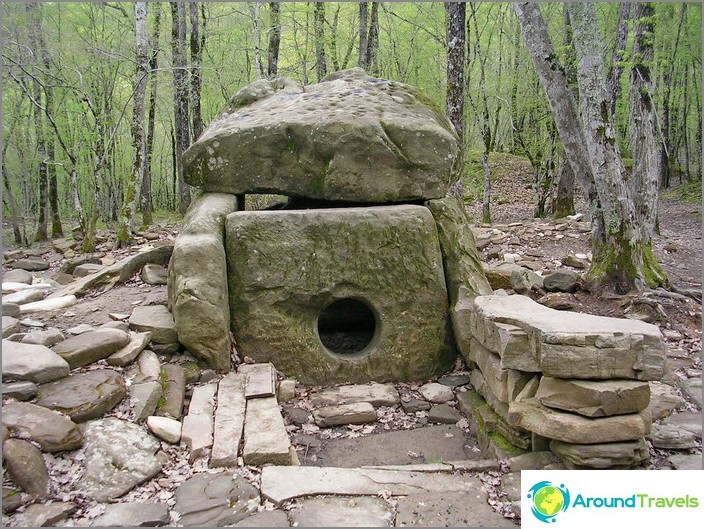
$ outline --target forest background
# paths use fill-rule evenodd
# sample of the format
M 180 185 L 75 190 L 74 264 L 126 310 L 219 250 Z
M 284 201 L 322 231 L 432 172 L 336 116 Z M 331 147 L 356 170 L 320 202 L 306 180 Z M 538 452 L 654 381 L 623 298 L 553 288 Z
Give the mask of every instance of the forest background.
M 6 3 L 2 3 L 2 136 L 3 222 L 17 245 L 63 236 L 70 229 L 83 239 L 83 251 L 92 251 L 95 228 L 107 226 L 118 231 L 120 241 L 128 244 L 130 233 L 154 223 L 154 215 L 176 219 L 186 211 L 194 192 L 183 181 L 179 157 L 237 90 L 258 79 L 286 76 L 308 85 L 335 71 L 360 65 L 371 75 L 416 85 L 449 114 L 462 138 L 464 149 L 463 197 L 485 201 L 484 221 L 489 221 L 490 153 L 508 153 L 528 158 L 533 171 L 532 193 L 537 216 L 573 213 L 571 203 L 560 205 L 560 182 L 572 192 L 575 183 L 562 175 L 568 166 L 555 121 L 512 3 L 466 2 L 460 19 L 454 4 L 423 2 L 145 2 Z M 653 3 L 646 21 L 632 3 L 595 2 L 615 135 L 626 170 L 632 167 L 631 138 L 634 134 L 629 73 L 639 53 L 633 50 L 637 25 L 646 22 L 649 29 L 646 45 L 651 47 L 649 96 L 656 125 L 656 147 L 661 164 L 657 183 L 660 191 L 682 184 L 701 197 L 701 54 L 702 36 L 701 3 Z M 543 2 L 539 4 L 556 56 L 573 91 L 578 97 L 578 63 L 569 13 L 564 3 Z M 266 197 L 252 197 L 253 208 L 267 204 Z

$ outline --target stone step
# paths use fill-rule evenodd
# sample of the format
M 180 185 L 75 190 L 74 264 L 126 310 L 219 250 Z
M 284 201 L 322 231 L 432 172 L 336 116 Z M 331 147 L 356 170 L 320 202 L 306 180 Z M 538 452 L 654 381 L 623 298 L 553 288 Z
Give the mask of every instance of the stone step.
M 244 441 L 243 456 L 245 465 L 262 465 L 266 464 L 283 465 L 291 464 L 295 456 L 277 401 L 274 397 L 248 399 L 244 429 Z

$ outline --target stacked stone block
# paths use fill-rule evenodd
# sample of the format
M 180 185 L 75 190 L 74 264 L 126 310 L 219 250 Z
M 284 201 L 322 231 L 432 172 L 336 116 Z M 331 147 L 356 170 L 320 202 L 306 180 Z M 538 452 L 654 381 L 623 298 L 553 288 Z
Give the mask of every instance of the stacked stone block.
M 521 450 L 550 450 L 560 457 L 567 468 L 624 468 L 636 466 L 647 460 L 648 452 L 644 437 L 649 433 L 652 419 L 648 410 L 650 391 L 647 381 L 661 378 L 664 370 L 665 346 L 658 328 L 645 322 L 557 311 L 538 304 L 524 296 L 491 296 L 462 299 L 455 307 L 453 318 L 460 351 L 474 369 L 470 378 L 476 394 L 469 394 L 462 399 L 463 410 L 472 416 L 475 428 L 486 449 L 499 456 Z

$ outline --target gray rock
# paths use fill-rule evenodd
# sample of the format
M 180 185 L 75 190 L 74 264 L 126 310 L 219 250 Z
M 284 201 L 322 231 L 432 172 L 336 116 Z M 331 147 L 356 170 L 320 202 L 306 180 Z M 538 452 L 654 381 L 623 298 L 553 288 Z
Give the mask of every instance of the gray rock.
M 701 413 L 689 412 L 681 412 L 669 415 L 669 416 L 661 422 L 665 425 L 673 425 L 690 432 L 694 434 L 696 438 L 701 439 L 702 437 L 702 417 Z
M 544 376 L 540 380 L 539 387 L 535 396 L 544 406 L 574 412 L 587 417 L 600 417 L 640 412 L 647 407 L 650 400 L 651 391 L 647 382 L 623 380 L 612 380 L 598 381 L 558 379 Z
M 46 324 L 38 320 L 34 320 L 30 318 L 25 318 L 21 320 L 20 321 L 21 325 L 32 328 L 43 328 L 47 325 Z
M 234 527 L 270 527 L 289 527 L 289 523 L 288 518 L 285 512 L 281 510 L 273 510 L 271 511 L 262 511 L 245 518 L 234 524 Z
M 682 390 L 687 396 L 690 400 L 700 408 L 702 407 L 702 381 L 701 377 L 697 378 L 693 378 L 680 380 L 679 385 Z
M 122 401 L 126 394 L 126 387 L 121 374 L 111 369 L 101 369 L 70 375 L 60 380 L 40 386 L 36 403 L 41 406 L 65 413 L 72 420 L 77 423 L 100 418 Z
M 250 399 L 247 403 L 247 410 L 244 427 L 244 441 L 243 456 L 245 465 L 262 465 L 267 464 L 286 465 L 291 464 L 291 455 L 292 447 L 275 397 L 264 397 L 266 398 Z
M 581 279 L 580 275 L 570 270 L 560 269 L 546 274 L 543 278 L 543 287 L 548 291 L 573 292 L 577 290 Z
M 34 288 L 30 288 L 9 294 L 3 295 L 1 300 L 5 303 L 14 303 L 20 305 L 24 305 L 33 302 L 43 300 L 46 295 L 46 291 L 44 289 Z
M 140 276 L 145 283 L 152 285 L 167 285 L 167 270 L 163 266 L 155 264 L 148 264 L 143 267 Z
M 2 302 L 2 311 L 3 317 L 10 317 L 15 318 L 19 317 L 21 313 L 20 307 L 17 303 Z
M 30 381 L 17 381 L 19 382 L 2 383 L 2 393 L 3 397 L 11 397 L 21 401 L 25 401 L 33 398 L 37 394 L 38 390 L 37 385 Z
M 19 343 L 3 339 L 2 344 L 2 381 L 26 380 L 40 384 L 59 379 L 68 375 L 70 371 L 69 364 L 55 352 L 45 346 Z
M 444 403 L 454 399 L 454 394 L 451 388 L 442 384 L 436 383 L 427 383 L 419 388 L 419 391 L 425 399 L 432 403 Z
M 162 344 L 150 343 L 150 349 L 159 355 L 172 355 L 176 353 L 180 350 L 180 344 L 177 342 L 169 344 Z
M 157 405 L 163 394 L 163 389 L 160 383 L 156 381 L 151 381 L 131 385 L 129 389 L 130 399 L 130 405 L 133 411 L 135 422 L 142 422 L 155 413 Z
M 446 375 L 439 378 L 438 383 L 449 387 L 454 389 L 458 387 L 465 386 L 470 382 L 469 376 L 465 375 Z
M 295 466 L 266 466 L 262 469 L 261 480 L 261 495 L 278 505 L 285 501 L 300 497 L 315 495 L 338 495 L 377 496 L 382 489 L 395 496 L 415 493 L 444 492 L 460 492 L 466 494 L 481 494 L 482 484 L 478 478 L 470 475 L 455 475 L 450 472 L 419 472 L 404 470 L 382 470 L 370 468 L 342 468 Z
M 161 371 L 162 369 L 161 364 L 157 356 L 153 351 L 146 350 L 139 354 L 137 362 L 140 372 L 140 380 L 145 382 L 154 381 L 161 381 Z
M 96 273 L 102 271 L 105 267 L 101 264 L 84 263 L 76 266 L 73 271 L 72 274 L 74 278 L 80 278 L 88 276 Z
M 585 259 L 581 259 L 571 254 L 569 254 L 562 257 L 561 261 L 563 265 L 568 266 L 579 269 L 587 269 L 589 266 L 589 262 Z
M 304 424 L 308 424 L 312 422 L 312 416 L 309 412 L 301 408 L 293 407 L 287 409 L 285 413 L 287 418 L 290 423 L 295 425 L 300 426 Z
M 528 269 L 515 270 L 515 269 L 511 271 L 510 280 L 511 286 L 516 293 L 521 294 L 525 294 L 534 290 L 543 290 L 543 278 L 534 272 Z
M 225 217 L 236 210 L 236 197 L 232 195 L 206 193 L 193 201 L 183 221 L 181 232 L 175 243 L 172 257 L 169 264 L 168 295 L 178 333 L 178 339 L 196 356 L 204 360 L 217 371 L 226 371 L 230 369 L 230 310 L 227 292 L 227 271 L 224 236 Z M 202 266 L 205 261 L 209 266 Z
M 12 431 L 26 436 L 31 440 L 37 442 L 43 452 L 57 452 L 65 450 L 73 450 L 81 447 L 83 443 L 83 436 L 75 423 L 65 416 L 59 413 L 34 404 L 21 402 L 11 402 L 2 407 L 2 423 Z
M 161 471 L 162 465 L 155 456 L 160 447 L 159 442 L 137 425 L 114 418 L 107 418 L 85 423 L 83 430 L 85 438 L 85 473 L 79 484 L 79 489 L 101 502 L 108 502 L 122 496 L 133 488 L 150 479 Z
M 66 339 L 60 329 L 52 328 L 45 330 L 33 331 L 28 334 L 22 339 L 21 343 L 29 344 L 42 345 L 47 347 L 51 347 L 56 344 Z
M 73 275 L 74 272 L 78 266 L 86 264 L 101 265 L 102 263 L 100 259 L 91 255 L 81 255 L 81 256 L 68 259 L 63 263 L 59 269 L 61 273 L 69 274 Z
M 179 442 L 181 438 L 182 424 L 178 421 L 168 417 L 150 416 L 145 420 L 149 431 L 159 438 L 171 444 L 175 444 Z
M 361 68 L 336 72 L 319 83 L 303 87 L 291 79 L 259 80 L 234 94 L 228 106 L 209 126 L 201 137 L 184 154 L 184 176 L 187 182 L 211 192 L 242 193 L 274 193 L 320 199 L 365 202 L 391 202 L 444 197 L 450 184 L 457 178 L 454 165 L 458 150 L 457 136 L 447 119 L 417 89 L 405 84 L 371 78 Z
M 685 401 L 680 395 L 677 389 L 670 385 L 656 381 L 649 381 L 650 391 L 650 399 L 649 408 L 654 420 L 665 418 L 675 410 L 684 406 Z
M 431 407 L 428 416 L 428 421 L 433 423 L 448 424 L 456 424 L 463 416 L 457 409 L 445 404 L 439 404 Z
M 393 384 L 381 384 L 372 382 L 368 384 L 351 385 L 347 385 L 324 389 L 310 395 L 310 404 L 315 407 L 362 402 L 370 402 L 374 407 L 385 406 L 392 406 L 398 404 L 399 400 L 398 392 Z
M 165 306 L 161 305 L 154 305 L 150 306 L 139 306 L 134 309 L 129 319 L 129 324 L 131 329 L 141 332 L 152 332 L 152 342 L 159 344 L 170 344 L 178 342 L 178 336 L 176 332 L 176 325 L 171 314 Z
M 84 323 L 73 327 L 69 328 L 66 333 L 73 336 L 77 336 L 82 334 L 96 330 L 96 328 L 90 325 Z
M 654 447 L 664 449 L 690 449 L 699 446 L 695 434 L 689 431 L 672 424 L 653 424 L 651 431 L 647 438 L 652 443 Z
M 99 329 L 74 336 L 57 344 L 53 347 L 53 351 L 58 354 L 67 361 L 72 369 L 86 365 L 108 357 L 128 344 L 130 340 L 129 334 L 117 329 Z
M 125 332 L 129 332 L 129 323 L 122 321 L 111 321 L 100 325 L 98 329 L 103 329 L 110 328 L 117 329 L 121 330 Z
M 273 365 L 269 363 L 265 364 L 244 364 L 239 366 L 238 371 L 246 376 L 245 392 L 246 399 L 258 397 L 268 397 L 275 396 L 276 392 L 276 373 Z
M 9 487 L 2 486 L 2 512 L 6 515 L 15 511 L 27 501 L 27 495 Z
M 281 381 L 277 385 L 277 390 L 276 395 L 279 403 L 284 403 L 289 401 L 295 398 L 296 379 L 286 379 Z
M 19 269 L 27 271 L 43 271 L 49 269 L 49 262 L 43 259 L 36 257 L 26 257 L 28 258 L 18 259 L 10 265 L 15 269 Z
M 21 326 L 19 320 L 13 317 L 7 316 L 2 316 L 2 339 L 6 338 L 16 333 L 21 332 Z
M 232 472 L 222 472 L 212 474 L 206 473 L 198 474 L 183 482 L 176 491 L 173 510 L 179 514 L 178 522 L 186 527 L 219 527 L 231 525 L 251 515 L 256 511 L 259 504 L 259 491 L 250 484 L 242 477 Z
M 509 404 L 509 419 L 511 424 L 545 437 L 571 443 L 595 444 L 639 439 L 649 433 L 651 424 L 650 414 L 645 410 L 640 413 L 599 418 L 589 418 L 574 414 L 556 411 L 541 405 L 537 399 L 533 398 Z
M 470 497 L 463 493 L 453 493 L 435 492 L 424 494 L 411 494 L 399 499 L 396 508 L 396 527 L 408 526 L 429 527 L 517 527 L 512 520 L 506 518 L 494 510 L 487 501 L 486 494 L 477 492 Z
M 25 270 L 19 268 L 15 268 L 15 269 L 7 271 L 8 272 L 3 271 L 2 276 L 2 282 L 12 282 L 28 284 L 32 284 L 33 279 L 32 274 Z
M 194 387 L 187 415 L 183 418 L 181 436 L 182 440 L 187 446 L 190 453 L 190 459 L 192 460 L 204 454 L 206 450 L 213 446 L 214 419 L 213 415 L 214 411 L 214 406 L 215 394 L 217 390 L 217 384 L 213 383 Z
M 170 520 L 168 509 L 165 505 L 158 503 L 146 503 L 131 502 L 125 503 L 110 504 L 106 505 L 105 512 L 92 520 L 91 527 L 148 527 L 165 526 L 169 524 Z
M 47 496 L 50 491 L 50 479 L 41 451 L 27 441 L 20 439 L 7 439 L 3 444 L 2 449 L 3 459 L 9 474 L 13 482 L 28 494 L 35 496 Z
M 306 383 L 315 384 L 428 379 L 449 369 L 454 359 L 447 309 L 448 302 L 435 223 L 428 208 L 412 205 L 255 212 L 238 212 L 228 216 L 226 230 L 230 304 L 233 330 L 239 353 L 261 363 L 272 362 L 281 371 Z M 350 316 L 360 330 L 349 330 Z M 349 268 L 339 264 L 350 262 L 359 263 Z M 415 249 L 411 260 L 406 249 L 410 247 Z M 417 302 L 408 305 L 410 297 Z
M 575 469 L 582 468 L 598 469 L 619 468 L 630 468 L 638 466 L 648 461 L 650 456 L 645 440 L 641 438 L 631 441 L 610 443 L 580 444 L 567 443 L 554 440 L 550 441 L 550 450 L 557 455 L 566 463 L 566 467 Z
M 66 519 L 77 510 L 77 506 L 69 502 L 57 502 L 45 503 L 47 504 L 36 503 L 28 506 L 25 511 L 15 516 L 14 523 L 19 527 L 46 527 L 55 526 L 60 522 Z
M 302 527 L 387 527 L 392 526 L 394 515 L 393 509 L 382 498 L 366 497 L 343 497 L 304 498 L 298 502 L 297 508 L 290 511 L 290 515 L 293 526 Z
M 549 451 L 537 451 L 535 452 L 530 452 L 510 458 L 509 462 L 510 470 L 513 472 L 519 472 L 522 470 L 541 470 L 551 468 L 560 463 L 560 459 L 555 454 Z
M 401 405 L 405 413 L 409 414 L 414 413 L 420 411 L 426 411 L 430 409 L 431 405 L 430 403 L 424 400 L 416 399 L 412 399 L 408 401 L 401 400 Z
M 564 311 L 570 311 L 579 312 L 579 304 L 573 294 L 561 292 L 552 292 L 540 297 L 537 301 L 538 303 L 552 309 Z
M 687 454 L 673 454 L 667 458 L 676 470 L 702 470 L 702 458 L 701 454 L 695 454 L 691 455 Z
M 245 375 L 238 373 L 229 373 L 219 382 L 217 397 L 218 405 L 215 412 L 214 423 L 213 446 L 210 462 L 210 467 L 217 467 L 236 466 L 244 426 L 246 405 L 244 393 Z
M 347 404 L 336 406 L 329 406 L 318 408 L 313 411 L 313 417 L 316 424 L 321 427 L 328 427 L 349 424 L 364 424 L 374 422 L 377 420 L 376 412 L 372 404 L 364 401 L 359 403 Z
M 135 335 L 131 337 L 131 341 L 125 346 L 111 355 L 107 359 L 107 364 L 114 366 L 123 366 L 132 362 L 145 348 L 151 341 L 152 334 L 148 331 L 143 333 L 135 333 Z
M 185 397 L 185 371 L 181 366 L 174 364 L 166 364 L 163 368 L 163 373 L 166 381 L 166 385 L 164 391 L 164 404 L 157 409 L 157 415 L 169 417 L 179 420 L 183 413 L 183 408 Z

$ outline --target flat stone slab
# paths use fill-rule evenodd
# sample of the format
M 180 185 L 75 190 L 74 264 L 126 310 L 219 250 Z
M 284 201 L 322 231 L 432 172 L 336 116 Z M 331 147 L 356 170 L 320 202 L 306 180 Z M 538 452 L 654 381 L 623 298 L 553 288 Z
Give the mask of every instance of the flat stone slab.
M 633 440 L 643 437 L 650 432 L 651 422 L 651 416 L 647 410 L 634 414 L 597 418 L 589 418 L 574 414 L 552 410 L 541 405 L 535 398 L 509 404 L 509 421 L 513 426 L 517 426 L 545 437 L 571 443 L 591 444 Z
M 24 289 L 10 294 L 6 294 L 2 296 L 3 303 L 14 303 L 20 305 L 43 300 L 46 295 L 46 291 L 42 289 L 32 288 Z
M 160 443 L 139 426 L 114 418 L 107 418 L 85 423 L 83 430 L 85 438 L 85 472 L 79 484 L 80 489 L 100 502 L 108 502 L 123 495 L 138 485 L 152 478 L 161 471 L 162 466 L 155 454 L 160 448 Z
M 91 527 L 150 527 L 165 526 L 169 524 L 170 520 L 168 509 L 165 505 L 158 503 L 150 503 L 131 502 L 127 503 L 106 504 L 105 512 L 92 520 Z
M 213 383 L 200 386 L 194 387 L 189 407 L 188 414 L 183 418 L 182 425 L 181 440 L 186 443 L 190 453 L 190 459 L 192 460 L 201 455 L 213 445 L 214 420 L 213 414 L 214 412 L 214 400 L 217 389 L 217 384 Z
M 696 448 L 699 444 L 694 433 L 672 424 L 653 424 L 651 431 L 647 437 L 654 447 L 664 449 L 672 449 L 679 450 Z
M 680 412 L 678 413 L 672 414 L 662 421 L 662 424 L 673 425 L 693 433 L 698 439 L 702 439 L 702 417 L 701 413 L 689 412 Z
M 431 407 L 428 413 L 428 421 L 433 423 L 450 424 L 455 424 L 464 417 L 462 415 L 457 409 L 445 404 L 439 404 Z
M 270 528 L 275 527 L 289 527 L 289 521 L 285 512 L 277 509 L 278 510 L 262 511 L 241 520 L 234 525 L 234 527 L 244 527 L 248 528 L 257 527 L 266 527 Z
M 535 396 L 544 406 L 572 412 L 589 417 L 600 417 L 624 414 L 636 413 L 648 407 L 650 399 L 650 388 L 647 382 L 620 380 L 595 381 L 558 379 L 544 376 L 540 380 L 539 386 Z
M 362 402 L 335 406 L 327 406 L 319 408 L 313 411 L 314 422 L 321 427 L 328 427 L 349 424 L 363 424 L 375 422 L 377 419 L 377 415 L 373 405 L 367 402 Z
M 235 212 L 226 217 L 226 246 L 231 317 L 238 353 L 261 363 L 271 362 L 276 368 L 306 384 L 317 385 L 374 381 L 426 380 L 450 370 L 454 357 L 448 311 L 448 300 L 436 225 L 429 209 L 416 205 Z
M 11 397 L 21 401 L 25 401 L 34 398 L 38 391 L 38 387 L 34 382 L 28 381 L 18 381 L 16 382 L 2 383 L 2 393 L 3 397 Z
M 151 305 L 149 306 L 139 306 L 135 307 L 129 319 L 129 324 L 131 329 L 141 332 L 152 332 L 152 341 L 157 344 L 170 344 L 178 342 L 178 337 L 174 318 L 166 307 L 162 305 Z
M 690 455 L 688 454 L 673 454 L 667 458 L 676 470 L 702 470 L 702 454 L 697 454 Z
M 593 469 L 626 468 L 635 467 L 649 460 L 649 450 L 643 438 L 624 442 L 588 444 L 575 444 L 552 440 L 550 444 L 550 450 L 561 458 L 566 464 L 567 468 L 586 468 Z
M 244 364 L 238 367 L 238 372 L 246 375 L 245 394 L 245 398 L 268 397 L 276 396 L 276 376 L 274 366 L 269 363 L 265 364 Z
M 3 283 L 10 282 L 18 283 L 31 284 L 33 279 L 31 274 L 27 271 L 17 268 L 3 272 L 2 277 Z
M 355 497 L 343 497 L 334 497 L 306 498 L 299 501 L 295 509 L 290 510 L 290 516 L 293 527 L 391 527 L 394 519 L 394 512 L 388 503 L 381 499 L 367 496 Z
M 12 268 L 17 269 L 21 269 L 27 271 L 43 271 L 49 269 L 49 262 L 43 259 L 35 257 L 28 257 L 26 258 L 18 259 L 11 264 Z
M 686 400 L 682 397 L 677 389 L 671 385 L 656 381 L 649 382 L 650 390 L 650 397 L 649 408 L 654 420 L 665 418 L 675 410 L 684 407 Z
M 67 502 L 53 502 L 44 504 L 36 503 L 28 506 L 24 512 L 16 515 L 14 522 L 17 527 L 43 527 L 56 526 L 56 524 L 66 519 L 77 510 L 77 506 L 73 503 Z
M 702 378 L 691 378 L 689 379 L 681 380 L 679 384 L 683 392 L 688 396 L 690 400 L 694 403 L 700 408 L 702 407 Z
M 261 494 L 278 505 L 285 501 L 300 497 L 319 495 L 337 495 L 376 496 L 383 490 L 393 496 L 431 492 L 461 492 L 467 494 L 478 494 L 482 489 L 481 481 L 473 476 L 440 472 L 436 473 L 420 473 L 412 471 L 400 471 L 368 469 L 354 469 L 327 467 L 267 466 L 262 469 L 261 480 Z
M 457 178 L 452 166 L 459 151 L 457 137 L 453 128 L 442 113 L 426 103 L 427 97 L 409 85 L 370 77 L 360 68 L 335 72 L 316 84 L 302 86 L 291 79 L 261 80 L 247 86 L 235 94 L 221 114 L 213 120 L 201 137 L 183 154 L 184 177 L 189 184 L 214 192 L 237 194 L 250 193 L 273 193 L 329 200 L 383 203 L 445 197 L 449 185 Z
M 173 511 L 179 514 L 178 524 L 188 527 L 220 527 L 234 524 L 256 512 L 259 503 L 259 491 L 239 475 L 228 471 L 216 473 L 205 473 L 197 474 L 182 483 L 176 491 Z
M 531 343 L 539 349 L 526 352 L 539 361 L 540 369 L 545 375 L 560 378 L 580 378 L 603 379 L 620 378 L 644 380 L 659 380 L 664 372 L 666 349 L 661 333 L 656 326 L 636 320 L 612 318 L 554 310 L 534 302 L 530 297 L 518 295 L 504 296 L 477 296 L 474 301 L 457 307 L 455 311 L 467 311 L 472 328 L 481 328 L 483 320 L 517 325 L 531 337 Z M 455 314 L 455 319 L 462 315 Z
M 244 394 L 245 376 L 239 373 L 229 373 L 218 383 L 217 400 L 217 407 L 215 411 L 213 445 L 210 462 L 210 467 L 219 467 L 236 466 L 244 427 L 245 418 L 246 402 Z
M 186 383 L 184 367 L 172 363 L 168 363 L 163 366 L 162 370 L 165 378 L 164 401 L 162 405 L 158 407 L 157 415 L 165 416 L 180 420 L 182 416 L 185 397 L 185 389 Z
M 134 361 L 137 357 L 146 347 L 150 343 L 152 336 L 152 332 L 145 332 L 141 333 L 135 333 L 128 344 L 119 350 L 107 357 L 107 364 L 114 366 L 124 366 Z
M 86 365 L 108 357 L 128 344 L 130 340 L 129 334 L 123 331 L 116 329 L 99 329 L 74 336 L 57 344 L 53 347 L 53 351 L 66 360 L 72 369 Z
M 353 439 L 335 439 L 328 441 L 318 455 L 318 460 L 313 464 L 329 467 L 355 468 L 365 466 L 396 465 L 405 465 L 443 461 L 454 461 L 476 459 L 481 455 L 475 450 L 476 440 L 454 425 L 435 425 L 406 430 L 369 435 Z
M 13 342 L 8 340 L 2 340 L 2 381 L 9 381 L 25 380 L 40 384 L 50 382 L 67 376 L 70 372 L 70 367 L 67 361 L 46 346 Z
M 398 392 L 393 384 L 389 384 L 369 383 L 370 384 L 347 385 L 324 389 L 310 395 L 310 399 L 311 405 L 315 407 L 367 402 L 376 407 L 383 406 L 393 406 L 399 403 L 400 398 Z
M 45 330 L 38 330 L 32 331 L 23 338 L 21 342 L 27 344 L 43 345 L 47 347 L 51 347 L 56 344 L 66 339 L 65 336 L 59 329 L 52 328 Z
M 66 450 L 72 450 L 80 448 L 83 443 L 83 436 L 77 425 L 67 417 L 62 414 L 34 404 L 22 402 L 11 402 L 2 407 L 2 423 L 12 431 L 19 433 L 38 443 L 42 451 L 51 453 Z
M 21 332 L 21 326 L 19 320 L 13 317 L 7 316 L 2 316 L 2 339 L 7 338 L 13 334 Z
M 158 357 L 153 351 L 147 350 L 141 352 L 137 359 L 137 364 L 139 368 L 140 376 L 140 381 L 147 382 L 155 381 L 157 382 L 161 381 L 161 373 L 162 367 Z
M 398 499 L 395 527 L 516 527 L 517 524 L 493 510 L 488 503 L 486 494 L 479 491 L 470 494 L 453 492 L 431 492 L 423 494 L 412 494 Z
M 153 415 L 156 409 L 157 405 L 163 394 L 163 389 L 160 383 L 156 381 L 131 384 L 129 391 L 130 405 L 133 411 L 135 422 L 143 422 L 148 417 Z
M 267 464 L 283 465 L 292 464 L 292 448 L 290 440 L 285 428 L 283 418 L 280 412 L 277 401 L 274 397 L 251 399 L 247 402 L 247 406 L 244 430 L 244 442 L 243 455 L 245 464 L 257 466 Z
M 72 375 L 59 380 L 40 386 L 36 403 L 41 406 L 65 413 L 72 420 L 77 423 L 100 418 L 122 401 L 126 394 L 126 386 L 121 374 L 111 369 L 100 369 Z

